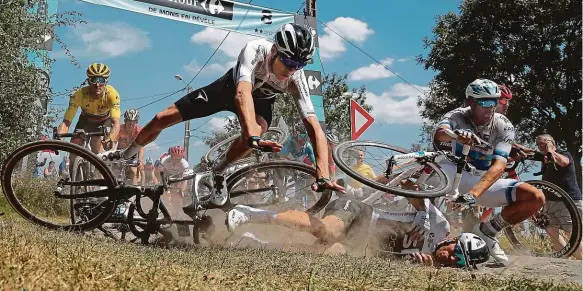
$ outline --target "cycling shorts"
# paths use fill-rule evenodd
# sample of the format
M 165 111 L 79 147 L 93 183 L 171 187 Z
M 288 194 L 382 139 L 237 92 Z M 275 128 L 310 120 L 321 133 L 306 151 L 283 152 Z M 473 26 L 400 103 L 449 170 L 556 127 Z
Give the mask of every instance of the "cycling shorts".
M 174 103 L 181 115 L 184 121 L 207 116 L 223 111 L 231 111 L 239 117 L 237 107 L 235 102 L 236 86 L 232 78 L 233 69 L 230 69 L 226 74 L 212 83 L 204 87 L 195 90 L 180 99 Z M 268 127 L 271 123 L 275 98 L 269 98 L 267 99 L 253 99 L 255 112 L 266 120 Z
M 479 197 L 476 200 L 476 204 L 482 206 L 492 208 L 505 206 L 516 201 L 516 189 L 523 182 L 513 179 L 498 179 L 494 184 Z M 461 194 L 468 193 L 480 180 L 482 176 L 476 176 L 464 171 L 459 186 L 459 191 Z M 453 182 L 456 174 L 456 165 L 444 159 L 439 165 L 446 175 Z
M 111 127 L 111 119 L 107 118 L 101 121 L 94 122 L 90 120 L 83 114 L 82 113 L 79 117 L 78 121 L 75 126 L 75 130 L 82 129 L 86 132 L 100 132 L 99 126 L 110 127 Z

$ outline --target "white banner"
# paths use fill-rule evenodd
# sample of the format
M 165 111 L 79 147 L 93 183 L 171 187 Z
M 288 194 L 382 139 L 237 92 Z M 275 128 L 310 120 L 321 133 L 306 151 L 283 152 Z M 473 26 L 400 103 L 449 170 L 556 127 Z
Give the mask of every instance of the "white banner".
M 271 39 L 279 27 L 285 23 L 294 23 L 294 14 L 258 6 L 223 0 L 104 0 L 80 0 L 85 2 L 117 8 L 153 16 L 200 25 L 210 27 L 224 29 Z

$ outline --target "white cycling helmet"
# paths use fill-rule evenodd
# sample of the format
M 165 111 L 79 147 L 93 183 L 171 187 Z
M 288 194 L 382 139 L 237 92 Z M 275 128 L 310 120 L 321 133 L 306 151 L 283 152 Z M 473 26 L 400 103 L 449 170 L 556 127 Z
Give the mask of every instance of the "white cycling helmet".
M 487 262 L 490 259 L 489 250 L 486 243 L 483 239 L 476 235 L 472 233 L 463 233 L 458 237 L 458 242 L 456 246 L 459 246 L 461 250 L 461 255 L 463 256 L 463 260 L 466 266 L 474 265 Z M 461 260 L 456 251 L 456 256 L 459 258 L 458 265 L 461 265 Z
M 501 94 L 501 90 L 499 86 L 494 82 L 490 80 L 486 79 L 476 79 L 471 83 L 467 86 L 465 94 L 467 99 L 472 98 L 478 99 L 489 98 L 489 99 L 494 98 L 500 98 Z

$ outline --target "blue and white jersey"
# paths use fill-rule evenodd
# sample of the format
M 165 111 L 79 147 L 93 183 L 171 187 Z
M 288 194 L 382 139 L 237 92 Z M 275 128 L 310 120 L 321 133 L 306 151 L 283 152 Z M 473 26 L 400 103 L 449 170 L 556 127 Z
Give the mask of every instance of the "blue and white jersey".
M 453 130 L 462 129 L 471 131 L 485 141 L 491 144 L 493 148 L 487 151 L 472 147 L 468 155 L 470 164 L 480 170 L 487 170 L 491 167 L 493 159 L 500 159 L 506 163 L 515 137 L 515 129 L 511 122 L 502 114 L 495 113 L 490 123 L 482 126 L 477 126 L 471 121 L 470 114 L 470 107 L 458 108 L 447 113 L 439 124 L 439 128 L 447 128 Z M 452 142 L 452 153 L 459 156 L 462 152 L 463 146 L 454 140 Z

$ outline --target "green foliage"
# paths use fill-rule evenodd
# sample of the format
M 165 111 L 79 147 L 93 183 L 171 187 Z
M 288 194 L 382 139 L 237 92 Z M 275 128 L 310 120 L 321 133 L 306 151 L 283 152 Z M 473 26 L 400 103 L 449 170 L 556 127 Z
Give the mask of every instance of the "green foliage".
M 428 98 L 419 100 L 423 117 L 435 123 L 445 113 L 465 103 L 465 87 L 476 78 L 486 78 L 510 86 L 514 96 L 507 116 L 517 128 L 517 139 L 524 143 L 530 143 L 536 134 L 549 133 L 572 153 L 576 153 L 581 141 L 581 52 L 581 11 L 579 2 L 566 0 L 550 1 L 537 1 L 467 0 L 460 5 L 460 14 L 450 13 L 439 16 L 431 38 L 424 38 L 425 47 L 430 49 L 428 56 L 419 56 L 418 61 L 428 70 L 436 70 L 437 74 L 430 84 L 430 94 Z
M 70 57 L 70 54 L 57 35 L 53 35 L 51 26 L 46 24 L 43 15 L 29 14 L 24 1 L 14 0 L 3 0 L 0 9 L 0 77 L 0 161 L 4 160 L 7 155 L 18 146 L 28 141 L 38 139 L 39 135 L 47 131 L 48 125 L 52 123 L 54 115 L 46 112 L 38 105 L 40 100 L 50 101 L 51 91 L 48 83 L 42 81 L 42 72 L 27 60 L 29 52 L 44 60 L 48 70 L 53 61 L 46 54 L 42 54 L 32 50 L 38 47 L 45 35 L 52 35 Z M 71 17 L 79 14 L 70 12 L 51 16 L 54 26 L 61 26 L 74 25 L 82 22 Z M 71 59 L 75 65 L 75 59 Z
M 582 104 L 581 99 L 582 26 L 580 2 L 567 0 L 547 1 L 520 0 L 516 1 L 488 0 L 466 0 L 460 6 L 460 14 L 450 13 L 439 16 L 433 31 L 433 37 L 424 39 L 425 48 L 430 49 L 429 55 L 417 57 L 418 62 L 428 70 L 435 70 L 437 74 L 430 83 L 429 97 L 420 99 L 421 115 L 430 121 L 426 126 L 437 123 L 443 114 L 465 103 L 465 87 L 476 78 L 486 78 L 511 87 L 513 98 L 507 116 L 515 126 L 517 141 L 524 144 L 532 144 L 536 135 L 546 132 L 554 137 L 558 144 L 569 151 L 577 161 L 582 157 L 578 150 L 581 145 Z M 581 172 L 579 163 L 575 163 L 578 176 Z

